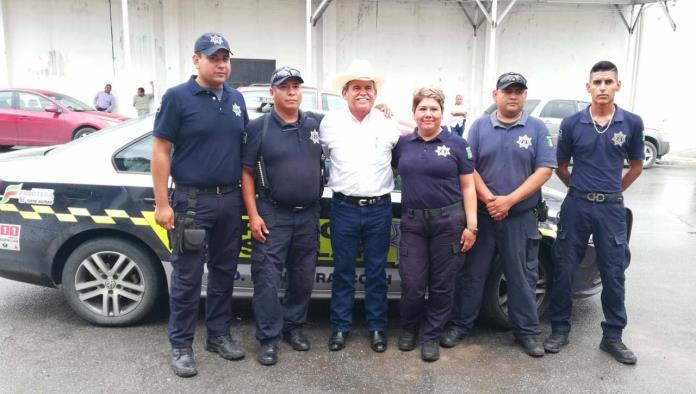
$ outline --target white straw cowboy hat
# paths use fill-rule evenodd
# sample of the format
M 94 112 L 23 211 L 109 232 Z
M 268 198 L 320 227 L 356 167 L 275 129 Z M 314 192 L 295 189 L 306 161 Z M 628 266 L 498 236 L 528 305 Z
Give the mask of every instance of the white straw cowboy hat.
M 346 71 L 337 75 L 334 80 L 334 86 L 340 92 L 347 83 L 353 80 L 361 80 L 366 81 L 371 80 L 375 83 L 375 88 L 378 92 L 382 86 L 384 81 L 381 76 L 376 75 L 370 64 L 367 60 L 358 59 L 354 59 Z

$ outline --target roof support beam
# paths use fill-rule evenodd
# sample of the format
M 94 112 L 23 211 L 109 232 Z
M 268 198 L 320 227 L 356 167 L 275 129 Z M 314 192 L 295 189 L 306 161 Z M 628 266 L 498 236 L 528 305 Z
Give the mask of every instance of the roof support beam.
M 464 13 L 472 28 L 474 32 L 474 36 L 476 37 L 478 32 L 478 29 L 483 23 L 486 19 L 485 17 L 481 17 L 481 19 L 477 22 L 476 23 L 475 18 L 470 15 L 469 12 L 464 4 L 462 0 L 458 0 L 457 2 L 460 7 Z M 474 11 L 476 11 L 476 7 L 474 7 Z
M 676 24 L 671 16 L 667 3 L 667 1 L 661 1 L 660 3 L 665 14 L 668 19 L 673 31 L 676 31 Z
M 310 22 L 312 26 L 315 26 L 316 24 L 323 14 L 325 10 L 331 2 L 333 0 L 323 0 L 319 5 L 314 13 L 312 13 L 310 18 Z M 311 5 L 310 8 L 311 10 Z
M 645 4 L 641 4 L 638 12 L 634 20 L 631 14 L 631 24 L 625 17 L 621 8 L 618 4 L 612 4 L 617 10 L 621 18 L 629 33 L 629 34 L 633 34 L 637 23 L 641 16 Z M 635 6 L 631 6 L 633 11 L 635 11 Z

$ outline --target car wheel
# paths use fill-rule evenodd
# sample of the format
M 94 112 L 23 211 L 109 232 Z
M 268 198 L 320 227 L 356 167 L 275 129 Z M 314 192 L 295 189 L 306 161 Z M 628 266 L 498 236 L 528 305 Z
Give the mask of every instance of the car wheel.
M 495 261 L 494 267 L 487 280 L 481 312 L 488 321 L 501 328 L 508 329 L 512 327 L 508 318 L 508 299 L 507 282 L 502 270 L 502 266 L 499 261 Z M 540 251 L 538 277 L 536 288 L 536 298 L 539 318 L 543 315 L 549 307 L 550 299 L 547 292 L 547 276 L 550 271 L 550 259 L 548 250 L 542 245 Z
M 85 127 L 76 131 L 73 137 L 73 141 L 74 140 L 85 137 L 90 134 L 97 131 L 96 129 L 89 127 Z
M 134 324 L 146 317 L 152 310 L 160 294 L 166 286 L 157 267 L 158 262 L 139 246 L 132 242 L 116 238 L 98 238 L 87 241 L 75 249 L 68 258 L 62 272 L 63 292 L 71 308 L 82 318 L 92 323 L 107 326 L 117 326 Z
M 654 164 L 657 158 L 657 149 L 655 145 L 651 142 L 646 140 L 644 143 L 644 150 L 645 156 L 643 168 L 648 169 L 646 168 L 651 168 Z

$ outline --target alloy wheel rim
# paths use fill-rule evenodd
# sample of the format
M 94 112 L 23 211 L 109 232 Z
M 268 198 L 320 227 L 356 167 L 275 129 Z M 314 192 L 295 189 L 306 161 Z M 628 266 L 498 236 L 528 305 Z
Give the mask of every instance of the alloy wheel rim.
M 144 278 L 141 270 L 137 263 L 127 256 L 121 253 L 112 251 L 102 251 L 90 255 L 81 262 L 75 274 L 75 288 L 78 294 L 79 301 L 92 312 L 105 317 L 116 317 L 125 315 L 136 309 L 141 302 L 145 293 Z

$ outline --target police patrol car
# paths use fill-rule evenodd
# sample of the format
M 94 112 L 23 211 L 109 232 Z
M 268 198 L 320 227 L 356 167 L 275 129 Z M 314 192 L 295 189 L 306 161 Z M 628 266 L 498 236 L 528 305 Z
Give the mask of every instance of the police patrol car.
M 95 324 L 108 326 L 133 324 L 148 316 L 167 290 L 169 248 L 166 232 L 155 223 L 150 162 L 153 137 L 151 133 L 154 116 L 133 120 L 61 146 L 25 149 L 0 155 L 0 276 L 23 282 L 62 289 L 69 304 L 78 315 Z M 313 293 L 314 297 L 329 298 L 333 271 L 328 222 L 331 192 L 327 188 L 322 199 L 320 252 Z M 489 278 L 483 313 L 503 327 L 507 325 L 507 301 L 505 280 L 499 267 L 495 267 Z M 399 236 L 400 192 L 396 190 L 392 195 L 394 219 L 387 271 L 390 298 L 398 300 L 400 289 L 397 255 Z M 540 274 L 537 286 L 537 301 L 542 314 L 547 305 L 546 291 L 550 246 L 555 236 L 555 212 L 551 211 L 551 221 L 541 224 L 539 229 L 544 238 L 540 253 Z M 595 264 L 593 246 L 589 245 L 588 253 L 575 279 L 575 296 L 586 297 L 601 291 L 601 284 Z M 234 294 L 240 297 L 251 297 L 253 290 L 249 269 L 251 240 L 248 229 L 243 229 L 244 236 Z M 552 207 L 559 207 L 564 194 L 545 189 L 546 197 Z M 355 277 L 357 293 L 361 297 L 365 278 L 359 268 Z

